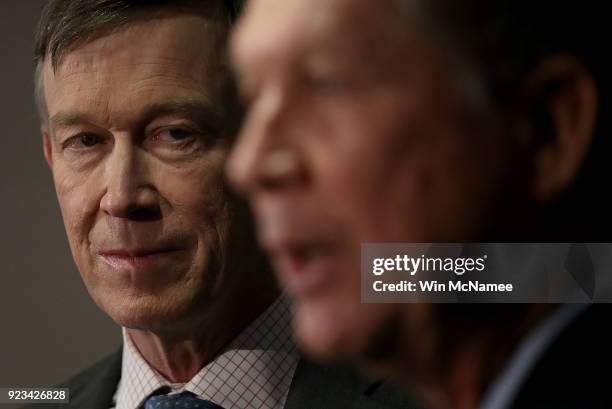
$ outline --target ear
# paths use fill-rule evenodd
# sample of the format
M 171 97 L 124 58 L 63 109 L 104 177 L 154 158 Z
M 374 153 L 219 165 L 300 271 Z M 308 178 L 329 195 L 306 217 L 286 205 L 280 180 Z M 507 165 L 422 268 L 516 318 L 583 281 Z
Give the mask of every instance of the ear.
M 532 130 L 535 144 L 533 160 L 534 177 L 532 186 L 535 199 L 541 204 L 552 202 L 573 183 L 580 171 L 593 142 L 598 108 L 598 93 L 594 78 L 585 65 L 573 56 L 565 55 L 557 55 L 544 60 L 531 75 L 526 86 L 530 126 Z
M 53 169 L 53 154 L 52 145 L 48 131 L 45 127 L 41 127 L 41 133 L 42 137 L 43 149 L 44 156 L 48 165 L 51 170 Z

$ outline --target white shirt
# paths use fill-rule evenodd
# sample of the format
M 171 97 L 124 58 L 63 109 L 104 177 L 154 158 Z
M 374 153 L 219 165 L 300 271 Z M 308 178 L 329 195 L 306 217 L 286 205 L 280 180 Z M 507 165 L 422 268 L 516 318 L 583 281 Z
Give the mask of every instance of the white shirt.
M 167 380 L 147 363 L 135 347 L 124 328 L 123 333 L 123 349 L 121 379 L 116 392 L 114 401 L 116 409 L 136 409 L 141 407 L 146 399 L 155 391 L 164 386 L 169 386 L 173 393 L 188 391 L 228 409 L 283 409 L 298 360 L 298 355 L 294 344 L 291 339 L 291 318 L 288 303 L 282 296 L 254 321 L 220 354 L 212 361 L 204 367 L 186 384 L 173 384 Z

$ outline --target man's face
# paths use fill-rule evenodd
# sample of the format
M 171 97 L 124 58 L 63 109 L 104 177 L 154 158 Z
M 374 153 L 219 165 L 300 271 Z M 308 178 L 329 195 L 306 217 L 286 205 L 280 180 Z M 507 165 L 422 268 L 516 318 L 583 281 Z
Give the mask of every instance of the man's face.
M 48 58 L 44 67 L 44 89 L 49 119 L 44 131 L 45 154 L 50 165 L 72 253 L 89 292 L 101 308 L 120 324 L 133 328 L 151 329 L 185 325 L 197 310 L 231 289 L 224 287 L 228 279 L 221 274 L 230 226 L 230 206 L 222 184 L 222 169 L 226 155 L 228 110 L 224 99 L 227 77 L 221 48 L 228 30 L 224 19 L 168 12 L 153 19 L 137 19 L 126 27 L 67 51 L 54 71 Z
M 257 216 L 260 240 L 272 257 L 281 282 L 295 301 L 295 325 L 298 339 L 308 351 L 323 356 L 352 356 L 368 352 L 376 338 L 403 312 L 398 305 L 366 305 L 360 303 L 360 244 L 372 242 L 438 242 L 467 241 L 479 237 L 511 161 L 495 120 L 480 107 L 478 96 L 466 91 L 469 85 L 468 75 L 445 49 L 406 17 L 399 18 L 393 0 L 373 1 L 363 0 L 253 0 L 233 39 L 233 56 L 248 109 L 245 125 L 228 167 L 230 179 L 248 195 Z M 412 4 L 402 12 L 410 14 Z

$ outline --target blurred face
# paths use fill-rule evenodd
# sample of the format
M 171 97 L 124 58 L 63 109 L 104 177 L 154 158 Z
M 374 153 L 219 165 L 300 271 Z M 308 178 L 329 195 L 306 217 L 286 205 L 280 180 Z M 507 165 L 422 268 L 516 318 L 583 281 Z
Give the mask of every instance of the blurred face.
M 88 290 L 99 306 L 121 325 L 143 329 L 168 329 L 181 326 L 189 327 L 191 319 L 203 308 L 236 291 L 221 267 L 230 230 L 229 204 L 222 185 L 222 168 L 226 156 L 227 106 L 223 99 L 226 82 L 226 72 L 220 47 L 226 35 L 224 18 L 169 13 L 152 19 L 137 20 L 124 28 L 68 51 L 54 70 L 48 60 L 44 67 L 44 89 L 49 119 L 43 128 L 45 153 L 51 169 L 72 253 Z
M 441 242 L 479 238 L 511 160 L 501 140 L 495 120 L 480 107 L 478 99 L 468 89 L 467 73 L 443 47 L 410 22 L 410 16 L 400 18 L 392 0 L 373 1 L 363 0 L 253 0 L 233 39 L 233 57 L 240 79 L 241 90 L 248 105 L 248 115 L 238 143 L 229 161 L 228 172 L 236 187 L 248 195 L 257 216 L 259 238 L 274 261 L 278 277 L 295 301 L 295 327 L 298 339 L 309 352 L 322 356 L 353 357 L 375 352 L 376 343 L 405 311 L 398 305 L 365 305 L 360 302 L 360 245 L 369 242 Z

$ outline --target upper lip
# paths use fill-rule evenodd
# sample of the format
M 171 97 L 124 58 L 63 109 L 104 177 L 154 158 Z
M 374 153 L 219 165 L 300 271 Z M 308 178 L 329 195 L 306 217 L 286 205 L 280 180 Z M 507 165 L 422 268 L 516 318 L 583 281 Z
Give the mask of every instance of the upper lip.
M 321 218 L 310 210 L 304 208 L 303 204 L 264 198 L 254 203 L 254 211 L 257 222 L 257 238 L 260 245 L 272 259 L 310 260 L 314 254 L 320 255 L 331 251 L 336 245 L 336 235 L 330 226 L 321 225 Z
M 126 248 L 108 249 L 102 250 L 97 253 L 102 256 L 109 256 L 131 258 L 138 257 L 142 257 L 155 254 L 176 251 L 181 250 L 181 248 L 177 246 L 166 246 L 162 247 L 138 248 L 132 248 L 128 249 Z
M 259 241 L 270 257 L 274 259 L 283 259 L 288 257 L 293 260 L 298 260 L 305 261 L 310 259 L 315 255 L 319 255 L 324 254 L 331 250 L 332 246 L 331 241 L 321 238 L 307 237 L 290 237 L 287 235 L 285 236 L 267 240 L 261 236 Z
M 282 224 L 260 223 L 257 235 L 258 241 L 265 251 L 273 258 L 283 255 L 290 255 L 293 257 L 303 258 L 311 250 L 329 245 L 329 240 L 325 238 L 321 235 L 315 234 L 310 230 L 296 225 Z

